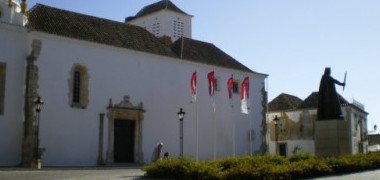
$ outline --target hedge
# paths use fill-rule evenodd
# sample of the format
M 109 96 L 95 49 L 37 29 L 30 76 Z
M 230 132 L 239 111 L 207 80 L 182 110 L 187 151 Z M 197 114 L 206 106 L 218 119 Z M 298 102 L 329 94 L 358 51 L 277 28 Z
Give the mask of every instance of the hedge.
M 380 168 L 380 153 L 369 153 L 367 154 L 360 154 L 348 156 L 321 158 L 310 154 L 296 154 L 290 157 L 286 157 L 275 155 L 251 156 L 233 157 L 211 161 L 197 162 L 193 160 L 184 158 L 172 158 L 160 161 L 147 165 L 142 168 L 145 172 L 145 177 L 154 178 L 179 179 L 190 180 L 190 179 L 205 180 L 275 180 L 279 179 L 283 180 L 298 179 L 345 173 L 349 173 L 366 170 Z

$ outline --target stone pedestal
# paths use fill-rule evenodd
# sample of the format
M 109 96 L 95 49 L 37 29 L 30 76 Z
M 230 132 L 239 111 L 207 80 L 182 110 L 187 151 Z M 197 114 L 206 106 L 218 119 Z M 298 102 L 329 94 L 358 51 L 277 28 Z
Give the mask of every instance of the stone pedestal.
M 330 120 L 316 121 L 315 124 L 315 152 L 316 156 L 325 157 L 344 155 L 349 154 L 350 147 L 348 126 L 347 122 L 341 119 L 334 119 Z

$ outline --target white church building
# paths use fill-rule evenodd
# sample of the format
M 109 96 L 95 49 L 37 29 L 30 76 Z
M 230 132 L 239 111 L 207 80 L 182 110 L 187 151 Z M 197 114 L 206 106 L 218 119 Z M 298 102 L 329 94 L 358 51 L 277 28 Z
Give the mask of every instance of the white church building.
M 35 5 L 26 12 L 26 1 L 0 0 L 0 166 L 31 166 L 38 155 L 42 153 L 42 166 L 93 166 L 120 163 L 150 163 L 153 150 L 159 142 L 163 142 L 163 152 L 169 152 L 171 157 L 179 157 L 181 148 L 180 137 L 183 137 L 183 156 L 198 160 L 207 160 L 232 156 L 263 153 L 267 150 L 265 117 L 267 102 L 267 93 L 265 89 L 266 74 L 258 73 L 248 68 L 211 43 L 191 39 L 192 16 L 184 12 L 168 0 L 159 1 L 145 7 L 134 16 L 126 18 L 125 23 L 86 15 L 40 4 Z M 178 113 L 180 107 L 185 112 L 182 133 Z M 40 96 L 44 103 L 41 112 L 36 109 L 36 98 Z

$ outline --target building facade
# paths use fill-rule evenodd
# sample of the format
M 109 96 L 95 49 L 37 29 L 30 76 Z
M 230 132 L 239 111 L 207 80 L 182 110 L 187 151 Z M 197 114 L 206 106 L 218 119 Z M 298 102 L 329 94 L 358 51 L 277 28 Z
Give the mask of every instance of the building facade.
M 368 137 L 368 151 L 371 152 L 375 152 L 380 151 L 380 135 L 378 134 L 369 134 Z
M 318 93 L 314 92 L 304 100 L 302 100 L 295 96 L 283 93 L 272 100 L 268 105 L 267 124 L 268 122 L 268 132 L 269 150 L 270 154 L 291 155 L 295 153 L 310 153 L 315 154 L 316 143 L 315 138 L 316 131 L 315 126 L 317 118 L 318 97 Z M 367 117 L 368 113 L 364 110 L 364 106 L 356 101 L 350 103 L 341 96 L 339 96 L 344 120 L 342 120 L 336 130 L 331 131 L 336 133 L 343 127 L 344 131 L 342 136 L 339 136 L 341 146 L 338 146 L 338 150 L 339 154 L 344 155 L 362 153 L 368 152 L 368 146 Z M 274 120 L 277 115 L 277 127 Z
M 31 8 L 26 17 L 20 4 L 15 1 L 0 0 L 0 81 L 0 102 L 1 107 L 0 124 L 0 166 L 28 165 L 36 152 L 42 152 L 42 165 L 47 166 L 92 166 L 113 163 L 149 163 L 154 147 L 160 142 L 164 143 L 163 151 L 167 151 L 173 156 L 179 156 L 180 126 L 177 113 L 181 107 L 186 112 L 183 123 L 184 156 L 200 160 L 206 160 L 236 155 L 263 153 L 266 149 L 265 115 L 266 107 L 265 74 L 254 72 L 212 44 L 191 39 L 191 23 L 184 25 L 185 30 L 177 40 L 169 44 L 158 36 L 171 36 L 170 32 L 166 34 L 153 34 L 141 27 L 133 25 L 85 15 L 39 4 Z M 248 114 L 241 113 L 240 106 L 241 84 L 245 78 L 249 78 L 249 85 Z M 190 84 L 191 76 L 195 71 L 197 79 L 196 90 L 197 101 L 192 101 Z M 215 75 L 215 94 L 210 97 L 208 75 L 212 71 Z M 149 12 L 153 14 L 167 14 L 177 18 L 178 12 L 160 8 Z M 45 102 L 42 111 L 37 114 L 34 103 L 38 96 Z M 228 94 L 227 82 L 233 74 L 233 87 L 231 99 Z M 164 0 L 157 4 L 172 3 Z M 156 3 L 148 7 L 157 7 Z M 186 14 L 186 18 L 192 17 Z

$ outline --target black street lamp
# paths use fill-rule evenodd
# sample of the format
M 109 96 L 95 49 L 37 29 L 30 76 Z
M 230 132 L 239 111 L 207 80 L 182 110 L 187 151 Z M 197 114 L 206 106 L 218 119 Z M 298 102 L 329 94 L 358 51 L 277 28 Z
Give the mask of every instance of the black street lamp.
M 178 113 L 177 112 L 180 123 L 180 156 L 182 159 L 183 155 L 183 121 L 185 113 L 181 107 Z
M 39 135 L 40 117 L 40 113 L 42 109 L 44 102 L 42 101 L 40 96 L 38 96 L 36 101 L 34 102 L 35 112 L 36 110 L 35 129 L 35 159 L 36 167 L 39 168 L 40 168 L 41 162 L 42 150 L 40 153 L 39 142 Z
M 278 137 L 278 133 L 279 119 L 277 115 L 276 115 L 274 119 L 273 119 L 275 126 L 275 152 L 277 155 L 277 151 Z

